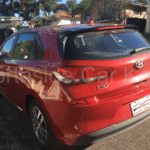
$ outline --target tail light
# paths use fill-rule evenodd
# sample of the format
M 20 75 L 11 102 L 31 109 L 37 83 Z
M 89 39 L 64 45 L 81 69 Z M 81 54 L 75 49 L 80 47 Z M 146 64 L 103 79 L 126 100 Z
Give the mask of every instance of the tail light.
M 96 80 L 101 80 L 106 78 L 113 69 L 112 67 L 63 67 L 58 69 L 54 71 L 53 72 L 53 73 L 57 79 L 59 81 L 66 84 L 72 84 L 87 83 L 92 82 Z

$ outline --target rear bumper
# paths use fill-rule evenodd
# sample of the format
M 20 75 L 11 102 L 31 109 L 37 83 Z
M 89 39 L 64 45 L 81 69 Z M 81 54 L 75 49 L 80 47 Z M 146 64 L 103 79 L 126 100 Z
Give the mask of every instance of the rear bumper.
M 111 137 L 126 131 L 127 130 L 141 123 L 150 118 L 150 110 L 147 111 L 141 114 L 131 118 L 125 121 L 120 122 L 122 123 L 115 124 L 111 126 L 107 127 L 103 129 L 98 130 L 84 135 L 77 139 L 73 144 L 74 145 L 83 145 L 95 143 L 100 141 Z
M 49 99 L 50 95 L 44 102 L 44 104 L 47 108 L 50 122 L 52 119 L 52 127 L 55 136 L 58 141 L 63 144 L 70 145 L 84 145 L 97 142 L 118 134 L 127 130 L 144 121 L 150 117 L 150 110 L 146 111 L 139 115 L 133 117 L 130 105 L 131 103 L 140 99 L 150 94 L 150 88 L 148 87 L 147 89 L 145 88 L 138 90 L 140 91 L 132 92 L 132 91 L 124 93 L 101 99 L 97 96 L 98 100 L 95 104 L 91 104 L 87 106 L 79 107 L 70 107 L 70 97 L 66 94 L 60 93 L 57 95 L 62 95 L 59 100 L 55 100 Z M 95 96 L 93 97 L 83 98 L 89 102 L 93 101 Z

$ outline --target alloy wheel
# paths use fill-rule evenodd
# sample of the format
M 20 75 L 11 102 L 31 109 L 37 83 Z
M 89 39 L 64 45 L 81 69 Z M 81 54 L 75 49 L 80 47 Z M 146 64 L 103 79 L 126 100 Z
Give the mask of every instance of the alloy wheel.
M 33 106 L 31 110 L 31 120 L 34 132 L 39 142 L 44 145 L 45 144 L 46 144 L 48 137 L 48 132 L 45 120 L 43 115 L 41 111 L 35 106 Z

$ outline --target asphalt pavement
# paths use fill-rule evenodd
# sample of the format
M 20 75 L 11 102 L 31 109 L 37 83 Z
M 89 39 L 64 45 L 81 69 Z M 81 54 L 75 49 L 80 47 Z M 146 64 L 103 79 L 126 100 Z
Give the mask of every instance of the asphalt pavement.
M 17 108 L 5 98 L 4 97 L 0 97 L 0 150 L 41 150 L 38 146 L 34 137 L 31 127 L 31 125 L 27 117 Z M 121 134 L 97 143 L 91 145 L 83 146 L 73 146 L 71 147 L 60 144 L 55 150 L 150 150 L 150 119 L 141 124 Z

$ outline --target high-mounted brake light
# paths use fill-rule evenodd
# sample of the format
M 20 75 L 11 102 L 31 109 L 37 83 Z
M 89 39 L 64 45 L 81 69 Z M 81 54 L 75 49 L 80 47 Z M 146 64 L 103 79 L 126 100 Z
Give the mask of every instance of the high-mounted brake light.
M 94 24 L 93 18 L 91 18 L 89 24 L 91 26 L 95 25 Z
M 118 26 L 111 26 L 99 27 L 94 30 L 101 30 L 114 29 L 121 29 L 126 27 L 122 25 Z
M 95 25 L 94 24 L 93 18 L 89 18 L 85 23 L 85 24 L 89 24 L 91 26 Z
M 112 67 L 84 67 L 86 68 L 82 67 L 63 67 L 58 69 L 54 71 L 53 72 L 53 73 L 57 79 L 59 81 L 66 84 L 72 84 L 87 83 L 92 82 L 96 80 L 100 80 L 105 79 L 108 75 L 113 69 Z

